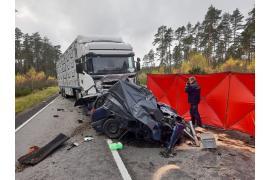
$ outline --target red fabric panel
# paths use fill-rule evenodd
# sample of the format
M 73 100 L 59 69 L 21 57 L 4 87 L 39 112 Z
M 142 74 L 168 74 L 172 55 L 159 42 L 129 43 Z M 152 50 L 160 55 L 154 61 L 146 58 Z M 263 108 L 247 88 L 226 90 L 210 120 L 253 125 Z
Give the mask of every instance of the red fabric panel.
M 251 112 L 254 111 L 255 107 L 255 103 L 254 88 L 252 87 L 252 83 L 254 83 L 254 78 L 250 75 L 243 76 L 245 75 L 243 74 L 233 74 L 231 75 L 230 84 L 230 88 L 228 101 L 227 118 L 226 124 L 225 128 L 236 129 L 242 131 L 247 131 L 253 135 L 256 133 L 248 128 L 251 127 L 251 123 L 252 123 L 254 118 L 253 118 L 247 115 Z M 250 79 L 250 82 L 247 80 Z M 247 118 L 247 116 L 249 117 L 251 118 Z
M 209 125 L 226 129 L 232 129 L 241 131 L 253 135 L 255 134 L 255 122 L 254 118 L 255 100 L 255 78 L 254 74 L 228 73 L 214 73 L 216 74 L 198 75 L 195 76 L 201 88 L 201 101 L 199 105 L 199 111 L 201 115 L 203 123 Z M 147 77 L 147 86 L 157 98 L 158 101 L 165 103 L 176 109 L 178 113 L 186 119 L 190 119 L 189 108 L 187 97 L 187 95 L 184 90 L 186 81 L 192 75 L 181 75 L 169 74 L 165 75 L 155 74 L 149 74 Z
M 245 86 L 253 95 L 254 97 L 255 95 L 255 74 L 253 73 L 245 73 L 247 74 L 239 73 L 233 73 L 233 75 L 237 77 Z

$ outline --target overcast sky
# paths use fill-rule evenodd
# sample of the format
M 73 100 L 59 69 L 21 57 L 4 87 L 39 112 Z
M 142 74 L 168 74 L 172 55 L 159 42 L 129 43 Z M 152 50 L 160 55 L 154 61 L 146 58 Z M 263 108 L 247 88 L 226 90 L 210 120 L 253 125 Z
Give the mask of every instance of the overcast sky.
M 206 13 L 208 8 L 211 4 L 222 11 L 232 13 L 237 7 L 246 16 L 249 11 L 254 7 L 254 0 L 165 0 L 16 0 L 15 5 L 17 12 L 15 16 L 16 24 L 24 33 L 30 33 L 38 32 L 43 36 L 47 36 L 54 45 L 60 45 L 63 53 L 69 45 L 75 38 L 78 34 L 87 36 L 94 35 L 100 35 L 121 36 L 124 40 L 133 46 L 136 57 L 141 57 L 149 51 L 152 46 L 153 37 L 159 26 L 164 25 L 169 26 L 175 29 L 180 26 L 185 25 L 189 22 L 194 25 L 198 21 L 202 22 Z

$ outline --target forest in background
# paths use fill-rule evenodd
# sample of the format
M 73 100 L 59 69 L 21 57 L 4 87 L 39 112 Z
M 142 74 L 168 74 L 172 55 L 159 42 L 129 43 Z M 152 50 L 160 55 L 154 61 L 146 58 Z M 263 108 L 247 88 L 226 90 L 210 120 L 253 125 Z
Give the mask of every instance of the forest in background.
M 255 8 L 251 9 L 246 19 L 237 7 L 231 14 L 218 9 L 210 5 L 202 22 L 197 22 L 194 26 L 190 23 L 184 26 L 180 26 L 174 30 L 170 27 L 164 25 L 160 26 L 154 36 L 153 47 L 142 59 L 143 67 L 139 75 L 139 79 L 145 83 L 146 73 L 183 73 L 200 74 L 226 71 L 247 72 L 255 72 Z
M 27 33 L 24 34 L 17 26 L 15 29 L 15 74 L 16 72 L 15 81 L 15 97 L 23 96 L 27 95 L 37 90 L 40 90 L 49 87 L 57 85 L 56 74 L 56 67 L 55 69 L 56 61 L 58 60 L 61 53 L 60 49 L 60 45 L 54 46 L 47 37 L 43 37 L 37 32 L 30 35 Z
M 41 35 L 37 32 L 30 35 L 27 33 L 24 34 L 17 26 L 15 29 L 15 73 L 18 74 L 25 74 L 32 68 L 39 72 L 42 71 L 44 72 L 46 76 L 51 76 L 56 77 L 56 68 L 55 70 L 56 61 L 58 60 L 61 53 L 60 49 L 60 45 L 53 45 L 47 37 L 41 37 Z

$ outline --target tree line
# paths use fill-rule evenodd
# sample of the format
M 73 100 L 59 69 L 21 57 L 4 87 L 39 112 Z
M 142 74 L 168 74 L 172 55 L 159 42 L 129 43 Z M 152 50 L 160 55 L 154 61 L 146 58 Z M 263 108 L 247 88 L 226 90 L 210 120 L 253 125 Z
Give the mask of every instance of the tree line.
M 174 30 L 170 27 L 164 25 L 160 26 L 154 36 L 153 45 L 155 50 L 151 49 L 143 58 L 144 67 L 154 66 L 159 61 L 159 66 L 171 67 L 173 65 L 179 65 L 185 60 L 189 59 L 189 56 L 195 53 L 199 53 L 203 55 L 211 65 L 215 66 L 223 63 L 230 58 L 239 59 L 244 59 L 248 62 L 255 59 L 255 7 L 250 11 L 246 19 L 237 7 L 231 14 L 226 12 L 222 13 L 222 11 L 216 8 L 211 5 L 205 15 L 204 20 L 193 25 L 189 22 L 186 26 L 181 26 Z
M 61 53 L 60 49 L 60 45 L 58 45 L 54 46 L 46 36 L 45 37 L 41 37 L 41 35 L 37 32 L 30 35 L 28 33 L 24 34 L 20 29 L 16 27 L 15 30 L 15 70 L 16 74 L 25 74 L 32 68 L 34 68 L 37 72 L 42 71 L 48 76 L 56 76 L 56 67 L 55 69 L 56 61 L 58 60 Z

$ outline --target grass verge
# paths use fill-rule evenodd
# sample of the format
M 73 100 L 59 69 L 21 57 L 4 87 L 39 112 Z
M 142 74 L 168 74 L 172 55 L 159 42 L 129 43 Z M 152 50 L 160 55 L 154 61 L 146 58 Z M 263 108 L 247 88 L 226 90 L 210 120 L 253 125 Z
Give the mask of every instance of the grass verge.
M 16 114 L 25 110 L 41 102 L 46 99 L 50 96 L 56 94 L 59 90 L 60 89 L 56 86 L 52 87 L 49 87 L 45 89 L 36 91 L 28 95 L 16 98 L 15 101 L 15 110 Z

